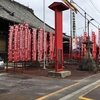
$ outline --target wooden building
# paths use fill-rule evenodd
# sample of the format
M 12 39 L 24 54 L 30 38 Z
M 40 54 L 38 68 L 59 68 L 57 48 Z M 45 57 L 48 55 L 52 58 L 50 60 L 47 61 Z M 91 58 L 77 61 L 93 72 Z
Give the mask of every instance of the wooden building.
M 30 27 L 34 27 L 36 28 L 43 27 L 44 25 L 43 21 L 38 18 L 34 13 L 34 9 L 33 11 L 32 9 L 25 6 L 15 1 L 9 0 L 0 0 L 0 55 L 3 59 L 4 57 L 4 60 L 8 60 L 5 58 L 7 58 L 8 42 L 9 27 L 10 25 L 19 24 L 26 22 L 28 22 L 30 25 Z M 55 33 L 54 30 L 55 32 L 54 28 L 50 27 L 49 25 L 45 24 L 45 31 L 50 32 L 50 31 L 54 33 Z M 69 36 L 68 38 L 68 36 L 63 34 L 63 37 L 64 41 L 68 41 Z M 68 47 L 68 43 L 67 43 L 65 44 L 64 45 L 64 49 L 68 49 L 67 51 L 68 53 L 69 48 Z M 65 51 L 66 53 L 66 50 L 64 50 Z

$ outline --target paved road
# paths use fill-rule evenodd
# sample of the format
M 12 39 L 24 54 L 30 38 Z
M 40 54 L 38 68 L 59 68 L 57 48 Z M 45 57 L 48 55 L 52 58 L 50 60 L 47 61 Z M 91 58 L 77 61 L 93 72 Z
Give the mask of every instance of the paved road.
M 80 98 L 84 98 L 85 100 L 89 99 L 87 100 L 100 100 L 100 84 L 96 86 L 94 88 L 90 89 L 91 90 L 87 92 Z
M 100 75 L 100 74 L 91 75 L 90 77 L 81 80 L 77 79 L 76 80 L 66 79 L 58 79 L 46 77 L 36 76 L 21 74 L 22 75 L 12 74 L 1 74 L 0 77 L 0 100 L 79 100 L 79 96 L 81 99 L 85 96 L 86 97 L 93 98 L 92 96 L 94 95 L 91 95 L 95 93 L 91 92 L 87 92 L 89 91 L 100 84 L 100 79 L 99 81 Z M 98 88 L 93 91 L 97 92 L 100 91 L 100 88 Z M 100 96 L 99 98 L 100 95 L 98 95 L 98 99 L 97 97 L 95 100 L 99 100 Z

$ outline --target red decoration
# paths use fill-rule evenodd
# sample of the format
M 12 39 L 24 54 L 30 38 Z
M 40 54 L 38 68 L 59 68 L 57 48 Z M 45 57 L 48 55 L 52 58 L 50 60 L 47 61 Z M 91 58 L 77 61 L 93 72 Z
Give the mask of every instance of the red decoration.
M 85 37 L 81 36 L 81 44 L 82 42 L 81 47 L 81 56 L 83 56 L 84 44 L 83 45 L 84 38 Z
M 49 52 L 50 60 L 53 60 L 53 33 L 51 32 L 49 33 L 50 37 L 50 51 Z
M 28 31 L 29 25 L 28 23 L 25 23 L 24 28 L 24 34 L 23 32 L 24 36 L 23 35 L 24 39 L 23 37 L 24 41 L 24 48 L 23 46 L 24 50 L 24 60 L 26 60 L 27 62 L 28 58 L 28 33 L 29 29 Z
M 43 37 L 44 39 L 43 35 L 44 31 L 43 28 L 40 28 L 39 32 L 38 33 L 38 61 L 42 61 L 43 49 L 43 42 L 44 44 L 43 39 L 44 41 Z
M 94 59 L 96 59 L 96 37 L 95 32 L 92 32 L 92 43 L 93 41 L 92 48 L 92 54 Z
M 47 56 L 47 33 L 45 31 L 44 36 L 44 60 L 46 60 Z
M 24 49 L 24 44 L 23 31 L 23 26 L 24 28 L 23 24 L 20 24 L 20 31 L 19 29 L 20 37 L 19 50 L 20 52 L 19 57 L 20 61 L 23 61 L 24 57 L 24 51 L 23 53 Z
M 14 26 L 10 26 L 9 35 L 8 50 L 8 61 L 12 61 L 13 59 L 13 36 L 14 32 L 13 34 L 14 28 Z
M 37 29 L 33 28 L 32 31 L 32 60 L 35 61 L 36 61 L 37 49 Z
M 83 41 L 86 41 L 87 33 L 85 31 L 84 34 Z M 84 57 L 86 54 L 86 45 L 85 44 L 83 45 L 84 51 Z
M 30 30 L 28 30 L 28 43 L 27 41 L 28 45 L 27 50 L 28 51 L 27 58 L 28 56 L 27 60 L 31 60 L 31 37 Z
M 15 62 L 19 61 L 18 60 L 18 25 L 15 25 L 14 29 L 15 27 L 14 36 L 14 44 L 13 42 L 14 46 L 14 50 L 13 48 L 14 54 L 13 53 L 14 61 Z

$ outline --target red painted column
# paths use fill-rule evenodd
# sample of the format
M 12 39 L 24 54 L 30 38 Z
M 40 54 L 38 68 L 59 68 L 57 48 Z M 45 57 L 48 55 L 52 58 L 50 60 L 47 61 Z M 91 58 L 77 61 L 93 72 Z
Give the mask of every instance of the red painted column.
M 49 8 L 55 11 L 55 50 L 56 54 L 55 61 L 55 70 L 56 72 L 64 70 L 63 69 L 63 42 L 62 27 L 62 11 L 65 10 L 69 9 L 67 6 L 60 2 L 55 2 L 49 6 Z

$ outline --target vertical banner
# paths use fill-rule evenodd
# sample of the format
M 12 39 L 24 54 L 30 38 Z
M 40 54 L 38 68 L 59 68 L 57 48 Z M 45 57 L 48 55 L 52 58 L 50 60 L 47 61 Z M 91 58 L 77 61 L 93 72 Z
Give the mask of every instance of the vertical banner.
M 20 31 L 19 29 L 20 37 L 19 41 L 20 40 L 19 46 L 20 54 L 19 55 L 20 61 L 23 61 L 23 57 L 24 51 L 23 53 L 24 48 L 23 50 L 24 45 L 23 32 L 23 24 L 20 24 Z
M 53 48 L 52 46 L 53 52 L 53 59 L 55 56 L 55 36 L 53 36 Z
M 84 51 L 83 47 L 84 49 L 84 43 L 83 45 L 84 39 L 83 35 L 82 37 L 81 35 L 81 44 L 82 42 L 81 47 L 81 56 L 85 55 L 84 54 L 83 51 Z
M 92 54 L 94 59 L 96 59 L 96 37 L 95 32 L 92 32 L 92 43 L 93 41 L 92 48 Z
M 23 40 L 24 38 L 23 42 L 24 40 L 24 49 L 23 52 L 24 50 L 24 54 L 23 57 L 24 55 L 24 60 L 27 61 L 28 59 L 28 39 L 29 29 L 28 31 L 29 27 L 29 25 L 30 24 L 26 23 L 24 25 L 24 31 L 23 36 L 24 34 L 23 38 L 24 36 Z
M 53 60 L 53 33 L 51 31 L 49 35 L 51 36 L 49 36 L 50 38 L 50 42 L 49 40 L 50 44 L 50 51 L 49 52 L 50 60 Z
M 28 51 L 27 56 L 27 60 L 31 60 L 31 38 L 30 29 L 28 29 L 28 39 L 27 44 L 28 42 L 27 53 Z
M 76 46 L 75 51 L 73 55 L 74 55 L 75 59 L 77 59 L 79 46 L 79 37 L 76 36 L 75 38 L 76 40 Z
M 47 34 L 48 33 L 44 32 L 44 44 L 45 42 L 44 49 L 44 60 L 46 60 L 47 56 Z
M 69 41 L 69 58 L 71 58 L 72 50 L 72 38 L 70 36 Z
M 20 59 L 20 43 L 19 45 L 20 41 L 20 34 L 18 30 L 17 35 L 18 40 L 17 45 L 18 45 L 17 49 L 18 53 L 17 51 L 17 58 L 19 62 Z M 18 29 L 19 31 L 19 27 L 18 25 Z
M 37 49 L 37 29 L 33 28 L 32 31 L 32 60 L 35 61 L 36 61 Z
M 82 41 L 80 36 L 79 39 L 79 45 L 78 43 L 79 47 L 79 57 L 81 60 L 81 47 Z
M 39 32 L 38 33 L 38 61 L 42 61 L 43 51 L 43 42 L 44 44 L 43 39 L 43 35 L 44 31 L 43 28 L 40 28 Z
M 84 57 L 86 54 L 86 45 L 85 44 L 83 45 L 84 51 Z M 84 37 L 83 38 L 85 42 L 86 40 L 87 34 L 88 33 L 84 32 Z
M 75 39 L 76 39 L 76 46 L 78 46 L 78 41 L 79 43 L 77 35 Z
M 29 24 L 27 23 L 24 24 L 16 25 L 10 27 L 9 34 L 8 50 L 8 61 L 15 61 L 13 62 L 24 61 L 31 60 L 31 34 L 29 28 Z
M 37 44 L 38 56 L 37 54 L 38 58 L 38 61 L 40 61 L 39 54 L 40 56 L 40 31 L 38 31 L 38 39 Z
M 13 42 L 14 46 L 14 50 L 13 48 L 14 52 L 13 56 L 14 58 L 14 62 L 17 62 L 18 60 L 18 25 L 15 25 L 14 28 L 14 44 Z
M 9 32 L 9 36 L 8 47 L 8 61 L 12 61 L 13 59 L 13 36 L 14 32 L 13 34 L 14 28 L 14 26 L 10 26 Z
M 72 12 L 72 50 L 76 49 L 76 38 L 75 40 L 76 34 L 76 29 L 75 18 L 75 14 L 76 13 Z
M 95 45 L 94 43 L 95 51 L 95 58 L 96 60 L 97 50 L 96 39 L 96 33 L 94 37 Z

